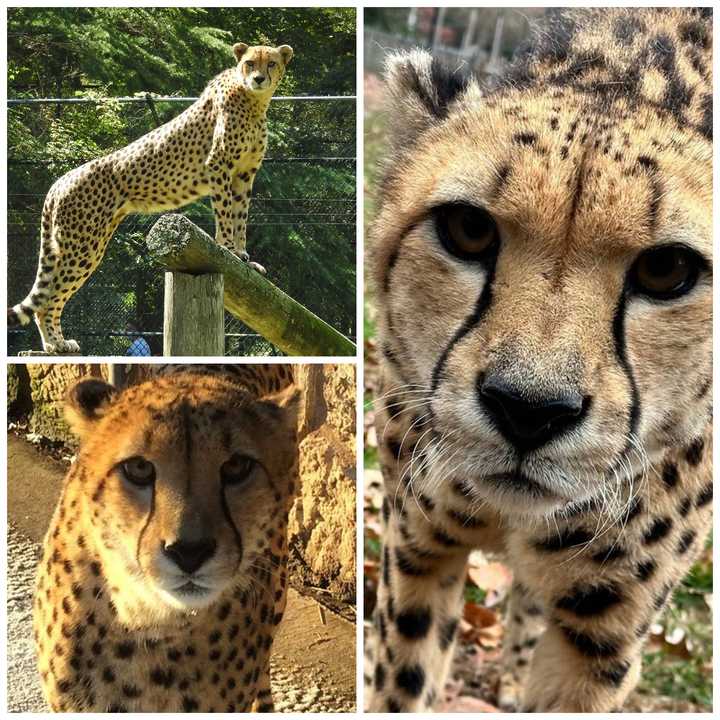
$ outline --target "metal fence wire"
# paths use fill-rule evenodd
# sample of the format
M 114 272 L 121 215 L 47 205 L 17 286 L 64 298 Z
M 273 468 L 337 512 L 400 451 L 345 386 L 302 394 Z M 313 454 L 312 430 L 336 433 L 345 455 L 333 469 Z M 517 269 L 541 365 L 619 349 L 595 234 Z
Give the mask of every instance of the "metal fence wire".
M 355 97 L 274 97 L 268 114 L 270 138 L 267 156 L 255 181 L 248 224 L 248 250 L 252 259 L 266 266 L 270 280 L 346 336 L 355 339 L 356 178 Z M 58 98 L 7 101 L 9 129 L 15 122 L 29 129 L 33 144 L 9 145 L 8 159 L 8 304 L 24 299 L 35 278 L 40 241 L 40 222 L 44 197 L 54 181 L 74 167 L 122 146 L 176 115 L 195 98 L 145 98 L 92 99 Z M 148 254 L 144 240 L 159 215 L 129 215 L 117 230 L 99 267 L 63 311 L 63 334 L 78 341 L 84 355 L 162 354 L 163 270 Z M 107 110 L 128 129 L 126 137 L 109 147 L 86 147 L 63 136 L 62 127 L 102 121 Z M 232 356 L 281 354 L 279 350 L 237 319 L 226 312 L 225 355 Z M 8 331 L 8 354 L 30 349 L 41 349 L 39 334 L 33 325 Z M 214 220 L 209 198 L 178 210 L 213 236 Z M 54 116 L 38 123 L 38 113 L 50 113 Z

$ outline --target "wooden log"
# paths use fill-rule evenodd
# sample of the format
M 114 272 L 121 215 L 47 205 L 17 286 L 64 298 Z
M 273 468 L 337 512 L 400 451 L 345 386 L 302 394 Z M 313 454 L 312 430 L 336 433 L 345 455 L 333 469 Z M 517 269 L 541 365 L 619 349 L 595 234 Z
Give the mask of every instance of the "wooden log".
M 221 273 L 224 277 L 224 306 L 231 313 L 288 355 L 325 356 L 355 356 L 356 345 L 299 303 L 294 300 L 232 253 L 216 244 L 212 238 L 186 218 L 177 214 L 169 214 L 160 218 L 151 229 L 147 237 L 147 246 L 156 259 L 170 270 L 196 275 L 207 273 Z
M 224 321 L 223 300 L 224 282 L 222 273 L 213 272 L 200 275 L 193 275 L 180 272 L 166 272 L 165 277 L 163 355 L 172 357 L 189 356 L 224 356 Z

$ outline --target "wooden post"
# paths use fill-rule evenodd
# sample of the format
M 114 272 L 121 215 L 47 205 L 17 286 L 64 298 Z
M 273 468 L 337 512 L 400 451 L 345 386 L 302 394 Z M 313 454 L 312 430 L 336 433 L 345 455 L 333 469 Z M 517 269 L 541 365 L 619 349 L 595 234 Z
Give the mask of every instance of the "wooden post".
M 207 273 L 221 273 L 224 278 L 224 305 L 226 309 L 288 355 L 325 356 L 355 356 L 356 346 L 350 340 L 285 293 L 229 251 L 218 245 L 204 232 L 182 215 L 170 214 L 161 217 L 150 230 L 146 240 L 148 248 L 155 258 L 168 269 L 192 275 Z M 199 332 L 206 319 L 200 315 L 195 322 L 195 331 Z
M 224 356 L 224 327 L 223 294 L 224 288 L 223 275 L 219 273 L 210 273 L 199 275 L 191 275 L 180 272 L 165 272 L 164 324 L 164 337 L 163 352 L 164 356 Z

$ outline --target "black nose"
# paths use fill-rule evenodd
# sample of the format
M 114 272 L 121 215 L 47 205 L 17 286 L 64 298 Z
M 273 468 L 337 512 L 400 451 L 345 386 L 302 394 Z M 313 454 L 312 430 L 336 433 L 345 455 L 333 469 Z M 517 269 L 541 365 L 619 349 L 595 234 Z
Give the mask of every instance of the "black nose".
M 178 540 L 169 545 L 162 543 L 162 552 L 177 565 L 180 569 L 189 574 L 198 570 L 206 561 L 212 557 L 216 550 L 217 544 L 214 539 L 206 539 L 198 541 L 186 541 Z
M 528 399 L 515 387 L 499 378 L 481 376 L 478 381 L 478 390 L 481 404 L 495 426 L 505 439 L 521 451 L 529 451 L 539 448 L 579 423 L 586 413 L 590 403 L 590 397 L 583 397 L 580 393 L 572 392 L 558 396 Z
M 254 80 L 258 85 L 262 83 L 264 80 L 265 79 L 264 76 L 256 76 L 254 79 Z

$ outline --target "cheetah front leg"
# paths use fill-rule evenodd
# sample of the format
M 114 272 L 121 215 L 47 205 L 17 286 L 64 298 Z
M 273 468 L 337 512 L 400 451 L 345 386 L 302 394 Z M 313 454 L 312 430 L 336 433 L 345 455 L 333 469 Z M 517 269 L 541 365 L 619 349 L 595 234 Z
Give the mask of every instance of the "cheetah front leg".
M 620 709 L 640 676 L 642 646 L 649 628 L 701 549 L 710 523 L 709 499 L 712 482 L 708 459 L 706 474 L 696 478 L 696 487 L 678 492 L 661 481 L 662 468 L 650 470 L 649 489 L 629 503 L 621 521 L 608 528 L 606 516 L 590 513 L 558 525 L 551 533 L 542 528 L 513 533 L 508 542 L 513 567 L 522 567 L 526 584 L 540 596 L 547 614 L 548 628 L 537 644 L 522 705 L 527 712 L 608 712 Z M 597 527 L 607 528 L 601 533 L 595 533 Z M 677 467 L 666 459 L 666 466 Z
M 375 638 L 373 660 L 373 684 L 369 706 L 370 712 L 419 712 L 431 710 L 436 699 L 441 696 L 452 657 L 456 631 L 459 622 L 468 548 L 447 546 L 440 531 L 434 531 L 410 496 L 405 503 L 386 497 L 383 508 L 384 522 L 384 539 L 382 568 L 375 614 Z
M 262 274 L 266 274 L 265 268 L 258 263 L 249 260 L 249 256 L 246 250 L 246 241 L 247 225 L 252 187 L 257 168 L 252 168 L 248 171 L 240 173 L 233 178 L 233 205 L 232 209 L 233 219 L 233 231 L 234 245 L 236 254 L 253 268 Z
M 541 601 L 523 584 L 519 581 L 517 574 L 509 597 L 505 620 L 505 635 L 503 645 L 502 670 L 498 692 L 498 705 L 504 712 L 514 712 L 520 709 L 523 691 L 526 684 L 534 649 L 546 626 Z
M 258 679 L 258 690 L 255 703 L 254 712 L 273 712 L 275 711 L 271 688 L 271 684 L 269 666 L 269 658 Z

